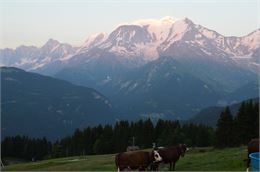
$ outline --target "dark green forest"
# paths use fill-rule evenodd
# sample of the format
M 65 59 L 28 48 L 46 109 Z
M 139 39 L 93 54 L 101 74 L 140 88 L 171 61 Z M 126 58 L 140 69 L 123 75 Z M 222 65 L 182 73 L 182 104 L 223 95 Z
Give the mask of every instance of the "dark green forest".
M 253 103 L 252 99 L 251 101 L 246 102 L 242 102 L 241 106 L 240 106 L 237 114 L 233 117 L 228 106 L 227 106 L 223 112 L 222 111 L 219 118 L 217 124 L 216 133 L 215 131 L 216 137 L 215 146 L 220 148 L 227 147 L 237 146 L 241 145 L 246 144 L 253 138 L 255 138 L 259 137 L 259 102 Z
M 6 137 L 1 144 L 1 156 L 3 160 L 7 157 L 12 157 L 30 160 L 38 160 L 58 157 L 62 157 L 80 155 L 105 154 L 121 152 L 125 152 L 127 147 L 132 145 L 133 136 L 135 139 L 135 145 L 139 146 L 140 149 L 151 148 L 153 143 L 156 143 L 156 146 L 166 146 L 175 145 L 180 143 L 184 143 L 191 147 L 197 147 L 214 146 L 220 148 L 237 146 L 246 144 L 252 138 L 258 137 L 259 133 L 259 103 L 254 103 L 251 101 L 242 103 L 237 114 L 233 117 L 228 106 L 220 115 L 216 129 L 203 125 L 188 123 L 181 124 L 179 121 L 161 120 L 161 119 L 154 123 L 149 119 L 132 122 L 126 121 L 119 121 L 112 125 L 99 125 L 95 127 L 88 127 L 82 130 L 78 129 L 75 130 L 74 134 L 52 143 L 45 138 L 37 139 L 31 138 L 24 136 Z

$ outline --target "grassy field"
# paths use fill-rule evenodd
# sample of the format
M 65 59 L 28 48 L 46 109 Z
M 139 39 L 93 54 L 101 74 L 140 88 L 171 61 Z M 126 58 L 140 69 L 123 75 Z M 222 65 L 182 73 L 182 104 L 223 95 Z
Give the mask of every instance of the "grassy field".
M 221 150 L 212 148 L 195 148 L 188 151 L 184 157 L 180 158 L 176 165 L 176 171 L 202 171 L 206 170 L 210 171 L 214 170 L 215 171 L 246 171 L 246 164 L 243 160 L 247 158 L 247 151 L 245 146 L 241 147 L 231 148 Z M 102 170 L 111 171 L 115 171 L 114 157 L 113 153 L 108 155 L 100 155 L 84 156 L 80 156 L 64 158 L 53 159 L 36 162 L 25 162 L 6 166 L 0 170 L 7 171 L 31 171 L 29 170 L 38 171 L 36 170 L 45 171 L 104 171 Z M 168 165 L 162 165 L 161 170 L 168 170 Z

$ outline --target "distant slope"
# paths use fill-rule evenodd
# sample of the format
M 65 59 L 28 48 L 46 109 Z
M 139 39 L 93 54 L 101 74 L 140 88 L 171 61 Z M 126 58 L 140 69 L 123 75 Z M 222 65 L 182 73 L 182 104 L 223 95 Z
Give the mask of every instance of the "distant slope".
M 217 121 L 221 112 L 223 111 L 225 107 L 220 106 L 216 106 L 214 107 L 210 107 L 203 109 L 189 120 L 187 121 L 189 122 L 201 124 L 204 124 L 210 126 L 215 127 L 217 123 Z M 239 103 L 233 104 L 229 106 L 232 114 L 235 115 L 236 115 L 241 104 L 241 102 Z M 253 102 L 255 102 L 259 101 L 259 98 L 252 98 Z M 250 100 L 245 100 L 248 101 Z
M 244 85 L 228 95 L 226 99 L 230 101 L 228 102 L 239 102 L 243 100 L 248 99 L 250 97 L 256 97 L 256 95 L 259 95 L 259 82 L 257 81 L 254 81 L 250 82 Z
M 55 77 L 69 81 L 78 85 L 84 85 L 94 88 L 108 97 L 114 104 L 121 113 L 121 118 L 130 119 L 140 118 L 140 116 L 150 116 L 151 114 L 157 116 L 162 116 L 167 119 L 187 119 L 199 112 L 200 110 L 210 106 L 220 106 L 223 104 L 229 104 L 253 97 L 258 96 L 259 85 L 257 83 L 257 75 L 235 65 L 231 62 L 226 63 L 197 57 L 184 57 L 177 59 L 170 57 L 162 57 L 142 66 L 134 68 L 127 68 L 125 65 L 126 61 L 112 56 L 105 56 L 94 61 L 82 65 L 64 69 L 55 75 Z
M 35 137 L 41 137 L 45 136 L 51 139 L 62 137 L 72 133 L 75 128 L 81 128 L 90 125 L 96 125 L 102 123 L 110 123 L 115 120 L 113 108 L 108 99 L 93 89 L 74 85 L 68 82 L 28 72 L 15 68 L 1 67 L 1 80 L 2 92 L 1 99 L 2 134 L 2 138 L 9 135 L 23 134 Z
M 166 119 L 186 119 L 192 115 L 197 113 L 199 109 L 215 104 L 219 98 L 219 94 L 211 86 L 207 86 L 207 84 L 198 78 L 193 76 L 181 63 L 168 57 L 164 57 L 148 64 L 140 68 L 131 71 L 125 79 L 121 79 L 117 84 L 113 84 L 114 88 L 119 91 L 114 91 L 112 96 L 109 92 L 104 92 L 112 101 L 117 103 L 118 107 L 131 115 L 127 116 L 133 116 L 133 114 L 138 114 L 138 116 L 151 116 L 149 115 L 161 116 Z
M 120 65 L 115 65 L 108 62 L 103 64 L 101 69 L 97 71 L 97 66 L 87 65 L 81 68 L 72 68 L 68 71 L 64 70 L 61 74 L 56 76 L 80 85 L 89 83 L 89 85 L 103 93 L 110 98 L 110 99 L 121 113 L 121 118 L 129 120 L 139 118 L 142 116 L 151 116 L 149 115 L 161 116 L 166 119 L 186 119 L 192 115 L 197 113 L 199 109 L 214 105 L 220 97 L 219 93 L 215 92 L 211 86 L 209 86 L 200 79 L 194 76 L 180 62 L 168 57 L 164 57 L 143 66 L 143 67 L 125 70 L 120 69 Z M 102 61 L 99 61 L 99 67 Z

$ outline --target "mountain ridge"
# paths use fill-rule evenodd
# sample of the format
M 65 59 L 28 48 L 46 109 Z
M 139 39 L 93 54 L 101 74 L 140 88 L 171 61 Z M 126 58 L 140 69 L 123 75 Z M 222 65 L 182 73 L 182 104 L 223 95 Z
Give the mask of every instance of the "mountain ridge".
M 76 47 L 50 39 L 40 48 L 29 46 L 27 55 L 18 51 L 23 46 L 19 47 L 14 50 L 10 49 L 0 49 L 0 64 L 7 66 L 12 66 L 21 68 L 27 70 L 43 73 L 49 69 L 49 66 L 60 66 L 60 68 L 66 67 L 68 63 L 79 61 L 78 63 L 90 61 L 94 58 L 102 57 L 103 53 L 111 53 L 115 56 L 135 61 L 138 65 L 142 65 L 150 61 L 156 60 L 161 56 L 170 56 L 174 58 L 178 57 L 189 56 L 196 54 L 196 56 L 201 56 L 223 60 L 232 60 L 243 67 L 246 62 L 246 67 L 256 72 L 255 68 L 259 67 L 259 61 L 252 59 L 251 56 L 257 56 L 260 46 L 260 28 L 244 36 L 239 37 L 231 36 L 225 36 L 215 31 L 194 23 L 190 19 L 186 18 L 177 19 L 168 16 L 157 20 L 155 19 L 140 20 L 125 24 L 121 24 L 108 34 L 102 32 L 91 36 L 80 46 Z M 242 59 L 241 63 L 241 57 L 247 57 L 247 61 Z M 85 58 L 77 60 L 78 56 Z

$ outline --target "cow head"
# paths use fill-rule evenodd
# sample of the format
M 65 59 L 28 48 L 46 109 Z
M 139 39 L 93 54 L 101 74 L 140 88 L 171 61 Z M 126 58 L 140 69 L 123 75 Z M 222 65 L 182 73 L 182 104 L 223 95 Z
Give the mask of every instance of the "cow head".
M 179 147 L 181 151 L 181 156 L 183 157 L 184 156 L 187 149 L 187 148 L 186 144 L 180 144 Z
M 162 160 L 162 158 L 158 151 L 159 150 L 153 150 L 153 154 L 152 152 L 153 156 L 154 162 L 161 162 Z

